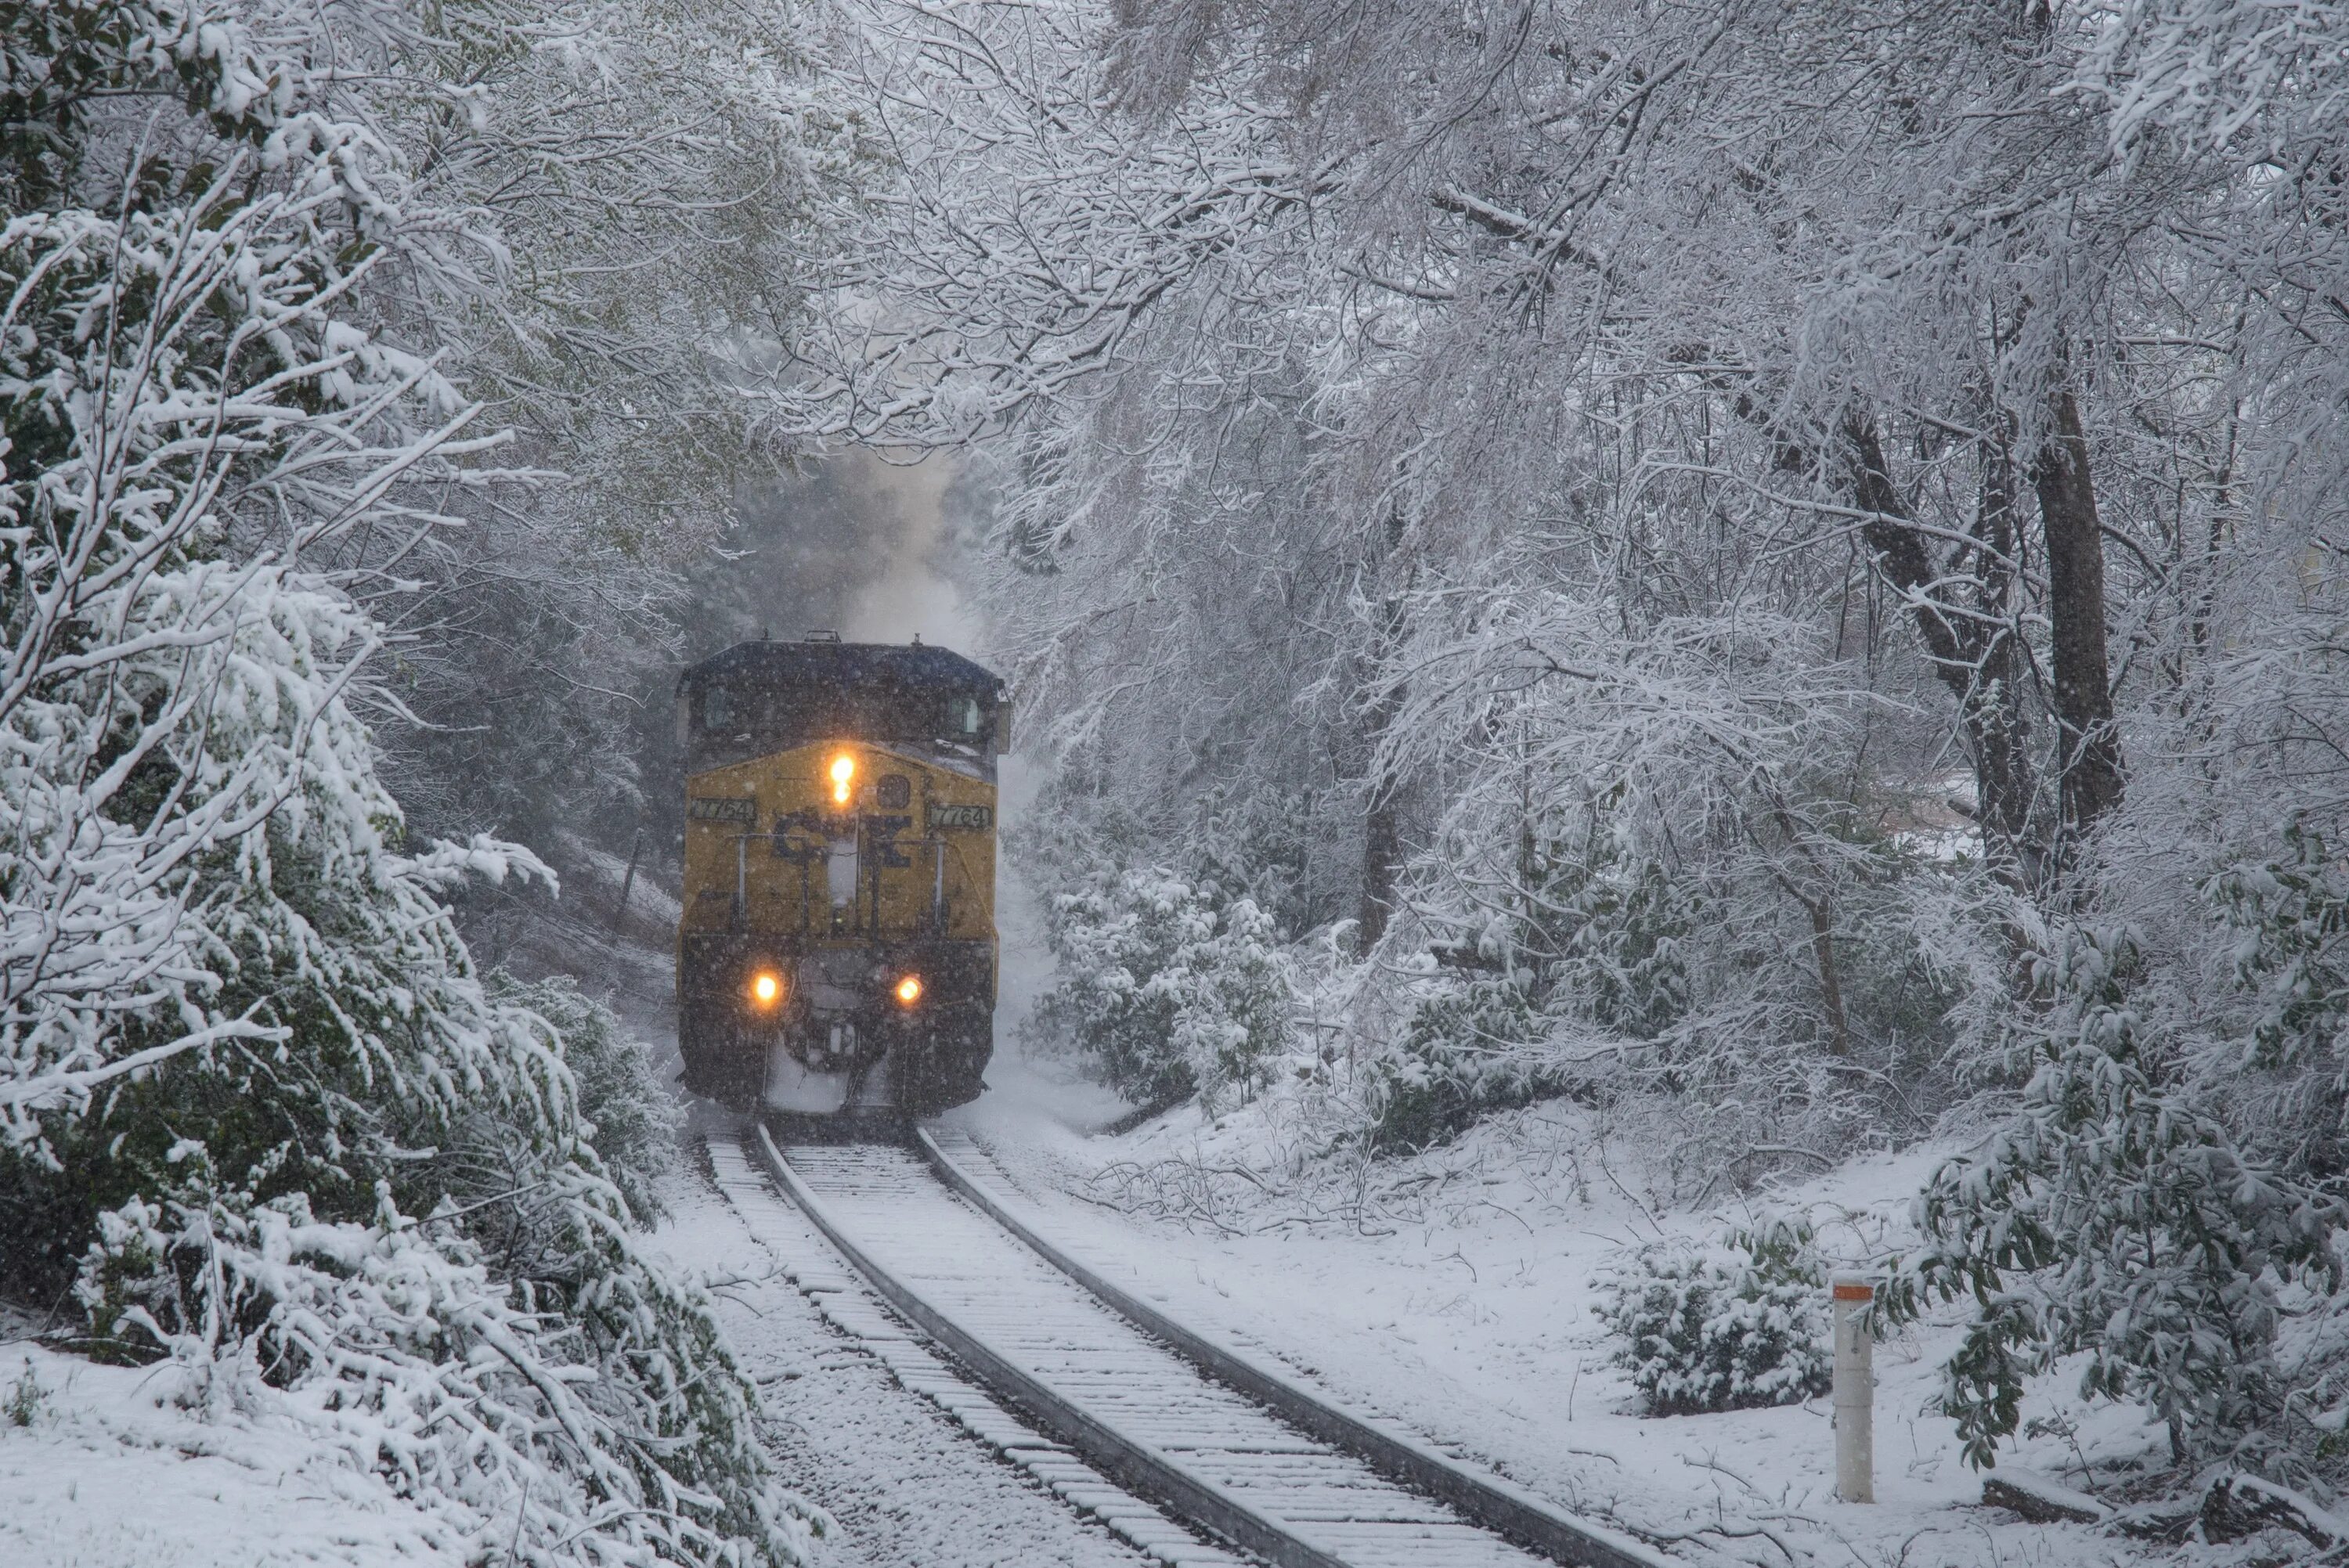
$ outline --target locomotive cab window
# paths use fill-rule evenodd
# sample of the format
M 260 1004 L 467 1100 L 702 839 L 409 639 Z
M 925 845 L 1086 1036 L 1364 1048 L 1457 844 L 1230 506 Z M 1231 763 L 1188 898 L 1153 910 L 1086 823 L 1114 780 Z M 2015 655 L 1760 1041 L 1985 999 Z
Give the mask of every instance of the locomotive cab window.
M 722 686 L 713 686 L 705 692 L 702 698 L 702 717 L 705 727 L 713 729 L 723 728 L 734 723 L 741 715 L 738 713 L 739 705 L 728 688 Z
M 946 724 L 947 736 L 952 738 L 976 740 L 981 733 L 983 723 L 983 711 L 977 698 L 967 696 L 957 696 L 947 699 Z

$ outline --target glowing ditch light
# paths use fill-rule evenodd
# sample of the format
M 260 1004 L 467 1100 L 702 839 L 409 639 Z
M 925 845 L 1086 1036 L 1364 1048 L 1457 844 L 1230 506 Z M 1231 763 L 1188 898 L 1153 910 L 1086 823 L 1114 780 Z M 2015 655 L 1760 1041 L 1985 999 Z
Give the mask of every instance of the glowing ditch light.
M 782 985 L 781 976 L 771 970 L 761 970 L 755 975 L 750 983 L 750 991 L 751 998 L 756 1005 L 761 1007 L 772 1006 L 781 995 Z
M 923 995 L 924 984 L 918 975 L 908 975 L 900 979 L 895 988 L 895 995 L 902 1006 L 910 1006 L 916 1004 Z
M 844 752 L 836 756 L 830 764 L 829 774 L 833 786 L 832 794 L 834 804 L 847 806 L 852 800 L 852 785 L 856 767 L 854 759 L 850 754 Z

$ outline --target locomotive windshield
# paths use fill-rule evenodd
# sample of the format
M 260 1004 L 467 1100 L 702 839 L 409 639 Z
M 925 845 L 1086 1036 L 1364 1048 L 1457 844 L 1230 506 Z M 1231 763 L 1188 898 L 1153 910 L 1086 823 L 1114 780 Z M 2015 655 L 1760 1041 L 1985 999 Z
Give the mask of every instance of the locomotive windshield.
M 784 644 L 742 644 L 688 670 L 679 686 L 679 740 L 688 747 L 694 768 L 825 738 L 853 737 L 883 742 L 920 742 L 984 757 L 999 749 L 1002 696 L 999 678 L 957 655 L 937 648 L 821 642 Z
M 745 690 L 732 684 L 711 684 L 701 693 L 699 726 L 705 732 L 753 731 L 761 740 L 785 744 L 842 733 L 876 739 L 944 739 L 980 746 L 991 738 L 994 703 L 968 694 L 950 696 L 942 702 L 888 690 L 829 689 L 820 692 L 785 686 Z

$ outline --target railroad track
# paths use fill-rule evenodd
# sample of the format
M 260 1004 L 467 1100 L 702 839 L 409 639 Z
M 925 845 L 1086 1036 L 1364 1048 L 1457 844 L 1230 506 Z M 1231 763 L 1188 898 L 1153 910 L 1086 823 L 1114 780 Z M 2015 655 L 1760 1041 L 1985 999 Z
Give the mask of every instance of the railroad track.
M 985 1439 L 1160 1563 L 1192 1568 L 1237 1563 L 1223 1542 L 1282 1568 L 1537 1568 L 1552 1561 L 1583 1568 L 1664 1568 L 1668 1562 L 1640 1542 L 1561 1513 L 1542 1500 L 1383 1425 L 1336 1408 L 1274 1369 L 1190 1331 L 1051 1245 L 969 1169 L 969 1154 L 920 1133 L 916 1145 L 778 1143 L 762 1126 L 735 1149 L 714 1140 L 710 1150 L 720 1184 L 828 1315 L 877 1348 L 903 1381 L 940 1403 Z M 952 1366 L 908 1339 L 848 1277 L 810 1253 L 802 1216 L 863 1279 L 867 1291 L 951 1357 Z M 754 1162 L 792 1202 L 792 1214 L 759 1191 Z

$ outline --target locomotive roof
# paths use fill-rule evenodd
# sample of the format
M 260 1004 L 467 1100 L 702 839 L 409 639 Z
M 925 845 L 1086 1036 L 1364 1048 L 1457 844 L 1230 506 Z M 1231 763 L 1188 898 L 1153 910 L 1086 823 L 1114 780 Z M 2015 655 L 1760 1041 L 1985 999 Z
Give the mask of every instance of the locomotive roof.
M 718 676 L 745 675 L 777 685 L 869 684 L 905 687 L 977 686 L 991 690 L 1004 685 L 1001 678 L 968 658 L 945 648 L 932 645 L 859 643 L 813 639 L 802 641 L 751 641 L 740 643 L 684 669 L 678 684 L 698 683 Z

